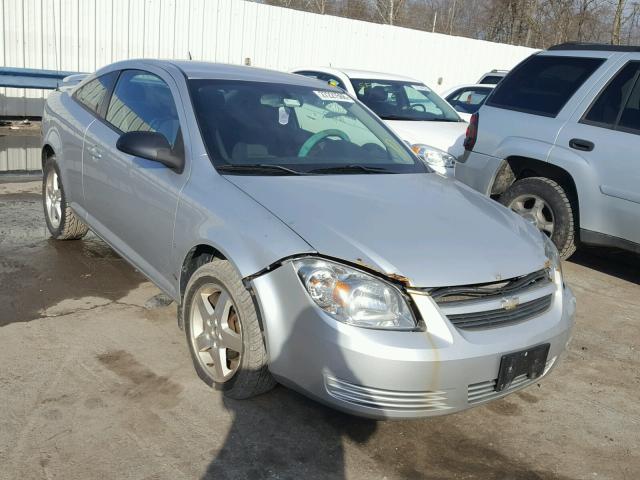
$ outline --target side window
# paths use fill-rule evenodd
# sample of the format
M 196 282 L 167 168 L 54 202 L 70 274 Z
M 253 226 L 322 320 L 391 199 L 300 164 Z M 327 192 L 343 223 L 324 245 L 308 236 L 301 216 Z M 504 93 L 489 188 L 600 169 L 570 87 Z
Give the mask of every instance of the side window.
M 293 72 L 296 74 L 306 76 L 306 77 L 318 79 L 319 77 L 319 72 L 311 71 L 296 71 L 298 72 Z
M 500 82 L 489 99 L 486 105 L 544 116 L 555 117 L 575 93 L 605 60 L 601 58 L 577 57 L 542 55 L 533 55 L 524 61 Z
M 343 82 L 339 79 L 329 74 L 321 74 L 317 77 L 325 81 L 331 86 L 338 87 L 344 90 L 346 90 L 346 88 Z
M 125 70 L 120 76 L 113 92 L 106 115 L 106 121 L 124 133 L 134 131 L 149 131 L 161 133 L 165 136 L 171 145 L 175 145 L 179 132 L 179 120 L 175 104 L 169 87 L 161 78 L 148 72 L 137 70 Z
M 626 65 L 609 83 L 601 92 L 596 100 L 592 105 L 582 121 L 584 123 L 607 128 L 614 128 L 618 121 L 618 117 L 623 106 L 627 103 L 627 98 L 632 104 L 633 100 L 629 95 L 635 83 L 637 82 L 639 62 L 631 62 Z M 637 98 L 636 100 L 636 109 L 637 107 Z
M 640 80 L 636 79 L 635 85 L 622 112 L 617 128 L 620 130 L 628 131 L 636 134 L 640 134 Z M 635 77 L 639 77 L 637 73 Z
M 99 114 L 100 107 L 105 97 L 111 89 L 117 77 L 118 72 L 112 72 L 101 76 L 89 82 L 75 91 L 74 96 L 75 99 L 87 108 L 97 114 Z

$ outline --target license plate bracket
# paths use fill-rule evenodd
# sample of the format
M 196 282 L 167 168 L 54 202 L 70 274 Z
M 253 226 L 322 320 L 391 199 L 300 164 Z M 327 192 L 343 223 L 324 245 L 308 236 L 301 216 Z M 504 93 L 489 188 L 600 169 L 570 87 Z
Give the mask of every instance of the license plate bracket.
M 518 352 L 507 354 L 502 356 L 495 391 L 502 391 L 508 388 L 516 377 L 526 374 L 529 379 L 534 379 L 540 377 L 544 372 L 550 344 L 546 343 Z

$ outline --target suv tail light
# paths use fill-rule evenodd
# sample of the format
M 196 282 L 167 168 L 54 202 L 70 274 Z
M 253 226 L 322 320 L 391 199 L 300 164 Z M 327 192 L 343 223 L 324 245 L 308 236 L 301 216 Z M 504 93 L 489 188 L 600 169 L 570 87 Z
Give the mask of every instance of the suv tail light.
M 471 117 L 470 122 L 467 128 L 466 135 L 464 142 L 464 148 L 468 151 L 472 151 L 476 143 L 478 132 L 479 117 L 479 113 L 475 112 Z

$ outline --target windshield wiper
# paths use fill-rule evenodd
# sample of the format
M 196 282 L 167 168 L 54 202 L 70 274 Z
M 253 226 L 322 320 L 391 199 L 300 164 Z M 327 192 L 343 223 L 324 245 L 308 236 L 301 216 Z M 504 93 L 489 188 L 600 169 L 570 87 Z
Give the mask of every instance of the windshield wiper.
M 310 170 L 308 173 L 315 174 L 345 173 L 363 173 L 370 174 L 391 173 L 395 173 L 384 168 L 378 167 L 370 167 L 362 165 L 356 164 L 345 165 L 328 167 L 319 168 Z
M 409 117 L 398 115 L 383 115 L 378 116 L 383 120 L 390 120 L 413 121 L 423 121 L 446 122 L 465 122 L 461 119 L 439 118 L 432 118 L 434 117 L 429 118 L 425 117 L 421 118 L 413 117 Z
M 219 172 L 224 172 L 235 173 L 233 172 L 250 174 L 252 173 L 274 175 L 306 175 L 306 173 L 275 164 L 227 164 L 225 165 L 221 165 L 216 167 Z
M 424 119 L 422 119 L 413 117 L 409 117 L 401 115 L 396 115 L 390 114 L 388 115 L 379 115 L 379 117 L 383 120 L 393 120 L 414 121 L 419 121 Z

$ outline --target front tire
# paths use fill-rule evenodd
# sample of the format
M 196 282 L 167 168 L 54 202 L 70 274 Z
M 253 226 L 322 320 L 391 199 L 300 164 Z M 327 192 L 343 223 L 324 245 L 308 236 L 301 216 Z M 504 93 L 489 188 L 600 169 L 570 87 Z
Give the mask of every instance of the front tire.
M 198 376 L 207 384 L 223 391 L 227 397 L 237 399 L 245 399 L 261 394 L 273 388 L 275 382 L 268 370 L 268 359 L 260 325 L 252 297 L 245 287 L 232 265 L 227 261 L 217 259 L 198 268 L 191 277 L 186 289 L 183 303 L 185 330 L 189 350 Z
M 550 237 L 558 249 L 561 258 L 567 259 L 576 251 L 576 236 L 573 205 L 566 192 L 562 186 L 553 180 L 543 177 L 530 177 L 516 181 L 498 198 L 501 203 L 531 222 L 540 230 Z
M 60 171 L 54 157 L 47 160 L 44 166 L 42 191 L 43 205 L 46 223 L 49 231 L 52 237 L 57 240 L 75 240 L 84 237 L 88 231 L 88 227 L 82 221 L 73 211 L 68 203 L 61 180 Z

